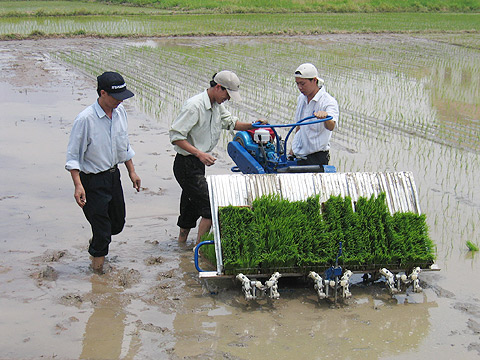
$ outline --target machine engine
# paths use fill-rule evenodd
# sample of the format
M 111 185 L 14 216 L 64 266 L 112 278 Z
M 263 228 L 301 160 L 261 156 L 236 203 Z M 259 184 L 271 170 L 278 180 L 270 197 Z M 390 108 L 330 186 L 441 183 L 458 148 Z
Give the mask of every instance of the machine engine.
M 236 165 L 231 171 L 247 174 L 286 173 L 327 172 L 336 172 L 335 166 L 329 165 L 320 166 L 318 165 L 298 165 L 295 157 L 286 155 L 286 141 L 284 142 L 277 133 L 272 125 L 259 125 L 256 129 L 245 131 L 240 131 L 236 133 L 233 140 L 228 145 L 227 149 L 228 153 Z M 289 126 L 295 126 L 299 124 L 286 125 Z M 287 136 L 291 134 L 291 130 Z

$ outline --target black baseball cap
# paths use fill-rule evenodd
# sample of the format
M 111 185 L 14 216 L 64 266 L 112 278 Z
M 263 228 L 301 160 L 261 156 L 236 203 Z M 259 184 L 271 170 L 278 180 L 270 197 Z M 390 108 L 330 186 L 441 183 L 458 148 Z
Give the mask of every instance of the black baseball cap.
M 98 86 L 98 90 L 103 90 L 107 92 L 111 96 L 120 101 L 122 101 L 135 95 L 131 91 L 127 89 L 125 82 L 123 78 L 119 73 L 113 72 L 104 72 L 103 74 L 97 77 Z

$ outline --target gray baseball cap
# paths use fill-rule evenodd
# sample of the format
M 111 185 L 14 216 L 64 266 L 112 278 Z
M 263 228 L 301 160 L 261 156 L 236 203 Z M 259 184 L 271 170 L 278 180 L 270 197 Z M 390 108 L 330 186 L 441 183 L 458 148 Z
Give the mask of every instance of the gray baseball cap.
M 241 97 L 239 91 L 240 81 L 236 74 L 231 71 L 225 70 L 219 72 L 214 76 L 213 81 L 225 88 L 232 99 L 236 101 L 241 101 Z

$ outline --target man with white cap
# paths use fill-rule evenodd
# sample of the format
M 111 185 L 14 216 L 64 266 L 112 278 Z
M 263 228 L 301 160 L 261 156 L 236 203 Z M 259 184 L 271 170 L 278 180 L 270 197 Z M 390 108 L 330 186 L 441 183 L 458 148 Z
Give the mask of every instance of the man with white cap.
M 239 92 L 240 81 L 235 73 L 227 70 L 223 70 L 215 74 L 210 82 L 210 88 L 192 97 L 185 102 L 179 114 L 172 124 L 169 133 L 171 142 L 177 154 L 174 162 L 173 169 L 175 177 L 182 189 L 180 204 L 180 213 L 177 224 L 180 228 L 179 242 L 186 242 L 190 229 L 196 227 L 197 220 L 201 218 L 197 235 L 197 243 L 200 242 L 202 236 L 209 231 L 212 224 L 208 188 L 205 176 L 205 166 L 212 166 L 217 159 L 210 153 L 219 141 L 222 129 L 231 130 L 248 130 L 253 128 L 252 123 L 239 122 L 223 105 L 224 101 L 232 99 L 236 101 L 242 101 Z
M 67 159 L 65 167 L 71 174 L 75 188 L 74 197 L 77 203 L 83 210 L 84 214 L 91 226 L 93 234 L 88 251 L 92 257 L 92 267 L 95 273 L 102 274 L 105 257 L 108 253 L 112 235 L 116 235 L 122 231 L 125 223 L 126 211 L 118 164 L 125 163 L 129 176 L 134 188 L 139 192 L 141 183 L 140 177 L 136 174 L 132 158 L 135 154 L 129 142 L 127 130 L 128 125 L 126 112 L 122 104 L 124 100 L 134 96 L 132 92 L 127 89 L 124 79 L 118 72 L 105 72 L 97 78 L 97 89 L 98 99 L 77 116 L 73 125 L 67 150 Z
M 292 143 L 292 151 L 298 159 L 298 165 L 328 165 L 330 157 L 329 151 L 331 135 L 338 121 L 339 113 L 338 103 L 331 95 L 327 93 L 323 85 L 325 81 L 319 77 L 317 69 L 313 64 L 306 63 L 299 66 L 295 72 L 296 83 L 298 88 L 301 93 L 298 98 L 295 116 L 295 122 L 312 115 L 312 114 L 321 120 L 330 115 L 333 119 L 320 123 L 302 126 L 298 126 Z

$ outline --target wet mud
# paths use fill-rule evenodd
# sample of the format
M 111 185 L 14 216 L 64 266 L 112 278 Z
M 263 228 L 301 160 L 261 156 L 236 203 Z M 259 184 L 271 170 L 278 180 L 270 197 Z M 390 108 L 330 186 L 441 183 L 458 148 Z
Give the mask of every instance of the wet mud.
M 137 194 L 132 187 L 125 168 L 121 168 L 127 211 L 127 223 L 123 232 L 113 238 L 103 276 L 92 273 L 87 249 L 91 230 L 74 198 L 72 181 L 64 166 L 69 132 L 76 114 L 96 100 L 94 77 L 49 58 L 48 51 L 56 48 L 85 46 L 82 39 L 3 42 L 0 50 L 2 109 L 0 197 L 1 250 L 0 271 L 0 329 L 4 335 L 0 339 L 0 358 L 5 359 L 375 359 L 449 358 L 475 359 L 480 356 L 480 282 L 474 277 L 467 279 L 469 292 L 459 293 L 457 279 L 463 276 L 465 268 L 453 264 L 441 271 L 422 274 L 423 292 L 391 296 L 383 284 L 365 284 L 357 277 L 351 288 L 354 298 L 336 303 L 318 300 L 312 284 L 302 280 L 280 279 L 280 300 L 263 299 L 245 301 L 239 284 L 230 279 L 200 280 L 194 265 L 192 247 L 197 232 L 192 232 L 186 244 L 178 244 L 176 222 L 180 190 L 171 173 L 174 151 L 168 140 L 168 128 L 126 101 L 125 105 L 129 114 L 130 139 L 136 152 L 134 162 L 144 188 Z M 208 174 L 229 173 L 231 161 L 218 153 L 219 160 Z M 102 46 L 102 40 L 96 40 L 88 46 Z

